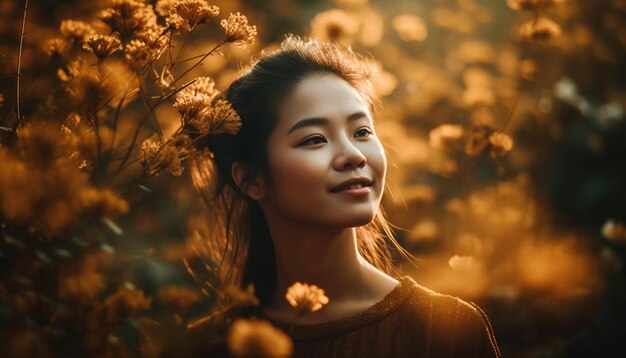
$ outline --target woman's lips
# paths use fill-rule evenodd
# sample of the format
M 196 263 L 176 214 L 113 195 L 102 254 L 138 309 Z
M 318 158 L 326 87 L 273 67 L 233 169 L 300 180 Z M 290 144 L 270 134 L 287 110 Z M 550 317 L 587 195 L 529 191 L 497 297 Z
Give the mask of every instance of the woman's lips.
M 348 189 L 337 191 L 332 192 L 336 194 L 341 194 L 358 197 L 367 196 L 370 192 L 370 186 L 365 186 L 358 188 Z

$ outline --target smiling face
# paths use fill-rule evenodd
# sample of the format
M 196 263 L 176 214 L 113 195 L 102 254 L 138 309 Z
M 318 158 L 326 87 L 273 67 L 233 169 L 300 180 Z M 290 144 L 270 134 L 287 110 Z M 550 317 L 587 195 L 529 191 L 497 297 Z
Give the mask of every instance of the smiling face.
M 295 222 L 335 227 L 353 227 L 365 225 L 373 219 L 378 209 L 383 192 L 386 172 L 386 159 L 382 145 L 377 137 L 369 108 L 362 96 L 347 82 L 334 74 L 322 74 L 308 76 L 298 84 L 278 106 L 278 123 L 270 135 L 267 146 L 270 176 L 272 182 L 265 196 L 260 203 L 267 215 L 278 215 Z M 336 188 L 346 181 L 357 178 L 366 179 L 372 184 L 367 187 L 336 192 Z

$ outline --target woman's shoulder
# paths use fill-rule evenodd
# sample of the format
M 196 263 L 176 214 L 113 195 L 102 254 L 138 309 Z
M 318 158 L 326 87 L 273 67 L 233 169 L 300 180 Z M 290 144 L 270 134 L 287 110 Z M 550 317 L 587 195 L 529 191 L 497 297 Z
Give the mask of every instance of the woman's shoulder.
M 448 318 L 440 321 L 447 322 L 462 320 L 473 321 L 485 319 L 485 314 L 475 303 L 466 301 L 456 296 L 440 293 L 419 284 L 409 276 L 405 276 L 401 279 L 403 285 L 408 285 L 408 299 L 405 308 L 417 310 L 421 312 L 428 311 L 432 311 L 442 318 Z
M 430 332 L 434 341 L 446 342 L 452 345 L 462 346 L 477 352 L 481 352 L 480 356 L 500 356 L 494 332 L 488 317 L 476 303 L 466 301 L 456 296 L 440 293 L 419 284 L 410 277 L 406 276 L 402 278 L 402 284 L 407 286 L 408 298 L 397 314 L 404 320 L 407 325 Z

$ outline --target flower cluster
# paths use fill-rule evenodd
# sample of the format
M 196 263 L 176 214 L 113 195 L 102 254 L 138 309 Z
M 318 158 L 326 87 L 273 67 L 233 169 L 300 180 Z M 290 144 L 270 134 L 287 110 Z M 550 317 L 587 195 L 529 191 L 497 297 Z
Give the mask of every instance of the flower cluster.
M 560 36 L 562 31 L 560 26 L 556 22 L 545 17 L 541 17 L 530 21 L 522 25 L 519 30 L 519 34 L 523 39 L 531 41 L 547 41 L 559 36 Z
M 211 105 L 213 101 L 220 93 L 219 91 L 215 89 L 215 82 L 209 77 L 197 77 L 193 83 L 177 93 L 174 105 L 186 121 L 197 117 Z
M 289 337 L 283 332 L 266 321 L 255 319 L 236 319 L 232 324 L 229 331 L 227 341 L 229 352 L 236 357 L 289 357 L 292 353 L 293 347 L 293 343 Z
M 90 51 L 101 61 L 106 57 L 110 55 L 114 52 L 121 49 L 121 41 L 115 37 L 106 35 L 97 34 L 89 37 L 85 42 L 86 43 L 82 46 L 86 49 Z
M 99 19 L 109 26 L 113 32 L 118 34 L 122 41 L 125 41 L 131 37 L 146 30 L 157 26 L 157 18 L 152 6 L 137 0 L 113 0 L 111 7 L 101 11 L 99 15 Z
M 215 99 L 220 95 L 219 91 L 215 89 L 214 81 L 208 77 L 199 77 L 190 85 L 179 92 L 176 97 L 174 107 L 178 109 L 184 121 L 192 125 L 198 132 L 200 136 L 209 135 L 229 134 L 233 135 L 237 133 L 241 127 L 241 120 L 230 104 L 226 101 L 222 99 Z
M 151 176 L 155 176 L 159 174 L 162 169 L 174 176 L 178 176 L 182 175 L 184 168 L 181 162 L 189 156 L 188 146 L 188 137 L 181 136 L 179 139 L 177 137 L 178 145 L 174 139 L 164 143 L 158 140 L 146 139 L 142 144 L 139 160 L 146 173 Z
M 190 31 L 196 28 L 200 24 L 207 23 L 210 19 L 219 15 L 220 11 L 219 7 L 207 4 L 207 2 L 203 0 L 182 0 L 176 2 L 171 5 L 167 22 L 169 26 L 178 29 L 184 27 Z
M 402 14 L 404 15 L 399 15 L 393 18 L 391 24 L 392 27 L 403 41 L 414 41 L 416 42 L 423 41 L 427 38 L 428 34 L 427 28 L 425 22 L 419 17 L 415 15 L 407 14 Z
M 289 304 L 301 313 L 314 312 L 320 309 L 329 302 L 329 298 L 325 294 L 324 290 L 314 285 L 309 285 L 305 283 L 297 282 L 288 288 L 285 297 Z
M 234 14 L 231 13 L 228 18 L 220 21 L 220 25 L 224 28 L 225 34 L 225 41 L 239 47 L 245 47 L 253 44 L 257 35 L 257 31 L 256 26 L 248 24 L 247 17 L 238 12 Z

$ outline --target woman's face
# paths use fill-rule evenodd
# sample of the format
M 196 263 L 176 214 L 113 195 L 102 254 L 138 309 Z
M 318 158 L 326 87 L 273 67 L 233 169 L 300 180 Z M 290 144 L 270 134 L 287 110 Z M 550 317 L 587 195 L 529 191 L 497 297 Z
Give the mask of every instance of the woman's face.
M 376 135 L 372 117 L 368 106 L 360 94 L 346 81 L 333 74 L 321 74 L 307 77 L 294 88 L 278 107 L 279 120 L 267 143 L 270 175 L 272 183 L 261 205 L 288 220 L 309 224 L 337 227 L 353 227 L 367 224 L 373 219 L 378 209 L 383 192 L 386 172 L 386 159 L 382 145 Z M 369 186 L 358 189 L 337 191 L 345 181 L 357 179 L 366 180 Z

